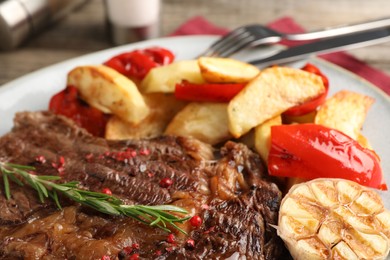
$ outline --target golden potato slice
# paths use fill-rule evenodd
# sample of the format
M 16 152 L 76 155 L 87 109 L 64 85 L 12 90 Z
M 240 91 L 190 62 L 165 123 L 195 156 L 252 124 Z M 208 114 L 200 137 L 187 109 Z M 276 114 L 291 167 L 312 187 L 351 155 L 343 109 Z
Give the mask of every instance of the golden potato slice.
M 176 114 L 179 111 L 186 105 L 186 102 L 177 100 L 173 95 L 161 93 L 152 93 L 144 96 L 146 103 L 150 109 L 149 115 L 138 124 L 129 123 L 116 116 L 111 117 L 108 122 L 106 127 L 105 134 L 105 139 L 116 140 L 150 138 L 156 137 L 163 134 L 168 124 Z
M 166 129 L 165 134 L 181 136 L 191 136 L 209 144 L 216 144 L 231 138 L 228 128 L 227 105 L 226 103 L 198 103 L 194 102 L 189 104 L 175 116 Z
M 271 144 L 271 126 L 277 125 L 281 125 L 282 123 L 282 119 L 280 115 L 270 119 L 255 127 L 255 148 L 265 162 L 269 161 L 268 160 L 268 156 Z
M 168 65 L 151 69 L 140 85 L 140 90 L 145 93 L 157 92 L 172 93 L 175 91 L 175 87 L 176 83 L 180 83 L 182 80 L 186 80 L 192 83 L 203 83 L 205 82 L 202 76 L 198 65 L 197 60 L 189 60 L 185 61 L 178 61 Z
M 315 119 L 315 123 L 339 130 L 354 139 L 357 140 L 360 134 L 360 131 L 363 125 L 368 110 L 373 103 L 374 99 L 365 95 L 345 90 L 338 92 L 330 98 L 321 106 L 316 115 Z
M 75 86 L 79 91 L 81 98 L 87 102 L 90 105 L 106 113 L 111 113 L 127 122 L 134 123 L 138 123 L 144 119 L 148 114 L 149 110 L 142 96 L 133 82 L 123 75 L 113 69 L 103 65 L 99 65 L 97 66 L 79 66 L 69 72 L 67 79 L 67 84 Z
M 261 71 L 258 76 L 247 84 L 246 87 L 231 100 L 228 106 L 229 129 L 234 137 L 238 137 L 247 132 L 252 128 L 262 123 L 267 120 L 280 114 L 289 108 L 303 103 L 317 96 L 325 91 L 325 88 L 320 77 L 311 73 L 302 70 L 284 67 L 272 67 Z
M 246 63 L 236 60 L 228 58 L 204 57 L 198 58 L 198 62 L 202 76 L 207 82 L 218 83 L 244 83 L 248 82 L 254 78 L 260 72 L 258 68 L 250 64 Z

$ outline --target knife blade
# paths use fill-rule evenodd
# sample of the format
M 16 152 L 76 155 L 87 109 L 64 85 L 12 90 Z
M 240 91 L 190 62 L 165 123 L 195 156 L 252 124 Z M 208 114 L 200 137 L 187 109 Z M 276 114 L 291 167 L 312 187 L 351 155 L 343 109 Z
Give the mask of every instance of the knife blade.
M 323 54 L 332 52 L 352 49 L 386 42 L 390 40 L 390 27 L 386 27 L 384 28 L 342 36 L 340 36 L 300 45 L 283 50 L 271 56 L 264 58 L 250 61 L 248 62 L 254 65 L 264 67 L 270 65 L 286 63 L 304 59 L 315 54 Z

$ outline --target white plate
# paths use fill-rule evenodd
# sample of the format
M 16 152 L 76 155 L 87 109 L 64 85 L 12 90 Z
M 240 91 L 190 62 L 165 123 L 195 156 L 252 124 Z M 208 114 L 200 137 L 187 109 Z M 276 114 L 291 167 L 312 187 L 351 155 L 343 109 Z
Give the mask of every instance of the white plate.
M 173 51 L 178 59 L 193 59 L 215 40 L 216 36 L 186 36 L 182 37 L 174 37 L 152 40 L 110 49 L 72 59 L 40 70 L 29 74 L 6 84 L 0 88 L 0 135 L 2 135 L 11 129 L 12 125 L 12 119 L 16 111 L 30 110 L 30 111 L 47 109 L 49 99 L 52 95 L 65 87 L 66 77 L 67 72 L 78 65 L 97 64 L 102 63 L 112 56 L 124 51 L 153 46 L 158 46 L 165 47 Z M 376 151 L 382 159 L 382 166 L 388 184 L 390 187 L 390 139 L 388 135 L 390 127 L 390 101 L 389 97 L 377 88 L 366 81 L 343 69 L 319 59 L 310 60 L 315 64 L 329 77 L 330 83 L 330 95 L 342 89 L 346 89 L 366 94 L 375 98 L 376 101 L 370 110 L 364 125 L 363 133 L 369 140 Z M 246 60 L 255 58 L 259 53 L 253 51 L 244 53 L 236 57 Z M 380 192 L 384 199 L 386 207 L 390 210 L 390 192 Z M 295 63 L 291 66 L 302 66 L 306 61 Z

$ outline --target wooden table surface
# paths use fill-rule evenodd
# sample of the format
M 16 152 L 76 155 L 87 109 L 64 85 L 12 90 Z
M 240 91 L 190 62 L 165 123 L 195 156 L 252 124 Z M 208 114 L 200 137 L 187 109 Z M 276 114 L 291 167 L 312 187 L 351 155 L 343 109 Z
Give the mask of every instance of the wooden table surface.
M 161 36 L 168 35 L 184 22 L 193 16 L 200 15 L 221 27 L 231 28 L 250 23 L 260 23 L 265 24 L 283 16 L 291 16 L 299 23 L 309 30 L 349 23 L 390 16 L 390 0 L 319 0 L 315 1 L 307 0 L 296 1 L 292 0 L 279 0 L 275 1 L 263 0 L 242 0 L 238 1 L 226 0 L 162 0 L 161 27 Z M 75 11 L 57 24 L 52 26 L 30 40 L 22 46 L 15 50 L 6 52 L 0 52 L 0 85 L 5 83 L 25 74 L 55 63 L 84 54 L 108 48 L 113 46 L 107 36 L 105 25 L 104 8 L 101 0 L 92 0 Z M 354 55 L 369 64 L 390 74 L 390 43 L 387 43 L 351 51 Z

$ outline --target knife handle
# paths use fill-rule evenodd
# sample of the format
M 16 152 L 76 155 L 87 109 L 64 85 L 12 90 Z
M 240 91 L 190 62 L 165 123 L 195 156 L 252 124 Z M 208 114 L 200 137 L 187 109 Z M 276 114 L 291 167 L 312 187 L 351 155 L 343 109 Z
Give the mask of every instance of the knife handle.
M 351 24 L 347 25 L 343 25 L 335 27 L 331 27 L 320 30 L 309 32 L 297 34 L 288 34 L 284 35 L 286 40 L 296 41 L 313 40 L 338 36 L 350 34 L 377 29 L 390 26 L 390 16 L 385 18 L 377 19 L 360 23 Z

